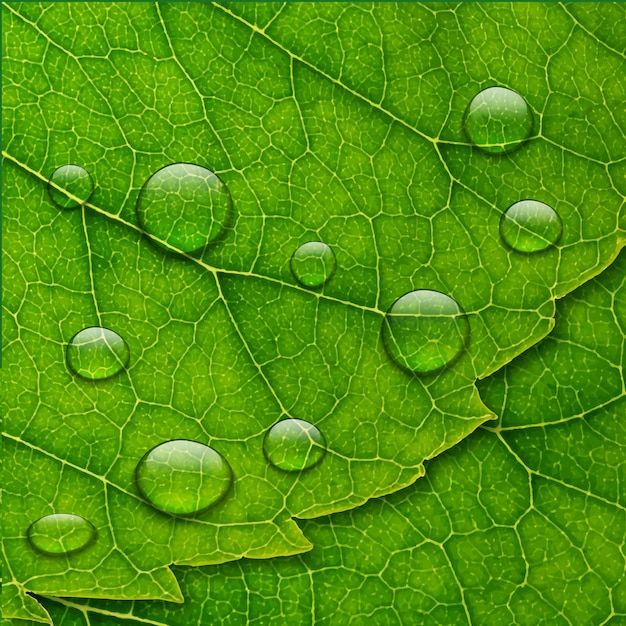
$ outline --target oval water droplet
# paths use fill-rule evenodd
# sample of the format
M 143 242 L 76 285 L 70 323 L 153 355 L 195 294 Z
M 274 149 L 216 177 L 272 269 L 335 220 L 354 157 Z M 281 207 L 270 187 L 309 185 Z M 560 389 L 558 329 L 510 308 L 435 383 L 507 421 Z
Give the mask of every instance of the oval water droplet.
M 334 272 L 336 267 L 336 259 L 333 251 L 327 244 L 317 241 L 312 241 L 304 244 L 298 247 L 292 256 L 290 263 L 292 272 L 298 282 L 307 287 L 320 287 L 326 283 L 330 279 Z
M 493 154 L 501 154 L 513 151 L 529 138 L 533 130 L 533 115 L 531 109 L 522 96 L 509 89 L 501 87 L 489 87 L 476 95 L 471 101 L 466 112 L 464 122 L 466 132 L 471 142 L 484 151 Z
M 278 422 L 270 428 L 265 437 L 263 446 L 265 455 L 270 463 L 279 468 L 286 471 L 298 471 L 310 468 L 319 463 L 325 454 L 326 450 L 326 442 L 324 436 L 316 426 L 303 420 L 290 418 Z
M 85 548 L 95 540 L 97 533 L 95 527 L 88 521 L 80 516 L 72 514 L 52 514 L 43 517 L 34 522 L 28 529 L 27 534 L 28 539 L 32 546 L 41 552 L 51 555 L 65 555 L 77 552 Z
M 55 170 L 49 179 L 48 190 L 50 196 L 53 202 L 62 209 L 75 209 L 80 207 L 88 201 L 94 190 L 94 186 L 93 181 L 89 173 L 83 168 L 77 165 L 70 164 L 59 167 Z
M 557 243 L 563 232 L 562 220 L 556 211 L 546 204 L 535 200 L 522 200 L 509 207 L 500 220 L 500 233 L 506 244 L 516 251 L 529 253 L 541 251 Z
M 233 477 L 231 467 L 223 456 L 212 448 L 201 443 L 187 440 L 174 440 L 159 445 L 148 452 L 140 461 L 136 470 L 136 481 L 142 496 L 156 508 L 167 513 L 177 515 L 189 515 L 199 513 L 214 505 L 224 497 L 232 485 Z
M 137 200 L 137 216 L 140 224 L 147 234 L 153 237 L 156 243 L 167 249 L 163 242 L 175 249 L 187 253 L 199 252 L 223 233 L 230 220 L 232 209 L 232 200 L 227 187 L 216 174 L 205 168 L 194 164 L 176 163 L 162 168 L 153 174 L 144 185 Z
M 108 378 L 116 374 L 128 365 L 130 354 L 128 346 L 122 337 L 113 331 L 103 327 L 88 327 L 77 333 L 71 340 L 67 349 L 67 358 L 70 368 L 77 374 L 85 378 L 93 380 L 100 380 Z
M 440 369 L 453 361 L 466 347 L 469 337 L 469 324 L 465 314 L 455 300 L 440 292 L 429 290 L 417 290 L 405 294 L 393 303 L 383 320 L 383 339 L 389 354 L 397 364 L 410 371 L 418 373 L 429 373 Z

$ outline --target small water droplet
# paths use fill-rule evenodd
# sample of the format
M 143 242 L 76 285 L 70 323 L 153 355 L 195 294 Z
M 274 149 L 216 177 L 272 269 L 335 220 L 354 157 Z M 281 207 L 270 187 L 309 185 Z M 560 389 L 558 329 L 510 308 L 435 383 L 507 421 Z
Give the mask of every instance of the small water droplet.
M 130 353 L 128 346 L 122 337 L 113 331 L 102 327 L 89 327 L 78 332 L 71 340 L 67 349 L 67 358 L 70 368 L 77 374 L 85 378 L 93 380 L 100 380 L 108 378 L 116 374 L 126 367 L 129 361 Z
M 319 463 L 325 454 L 326 448 L 326 442 L 324 436 L 316 426 L 303 420 L 290 418 L 278 422 L 270 428 L 265 437 L 263 446 L 265 454 L 270 463 L 283 470 L 290 471 L 298 471 L 310 468 Z
M 50 196 L 53 202 L 62 209 L 75 209 L 80 207 L 88 201 L 94 190 L 94 186 L 93 181 L 89 173 L 83 168 L 77 165 L 70 164 L 59 167 L 55 170 L 49 179 L 48 190 Z
M 396 363 L 408 370 L 418 373 L 429 373 L 440 369 L 454 360 L 466 347 L 469 337 L 469 324 L 465 314 L 454 299 L 440 292 L 429 290 L 417 290 L 405 294 L 393 303 L 383 320 L 383 337 L 387 350 Z
M 142 228 L 155 239 L 156 243 L 167 249 L 163 242 L 176 249 L 186 253 L 199 252 L 223 233 L 229 222 L 232 210 L 232 200 L 227 187 L 216 174 L 205 168 L 194 164 L 176 163 L 162 168 L 153 174 L 144 185 L 137 200 L 137 217 Z
M 66 555 L 84 549 L 94 541 L 97 533 L 95 527 L 87 520 L 77 515 L 69 514 L 52 514 L 43 517 L 32 523 L 27 532 L 27 536 L 32 546 L 41 552 L 52 555 Z
M 529 138 L 533 130 L 533 115 L 530 108 L 522 96 L 509 89 L 501 87 L 490 87 L 477 94 L 471 101 L 466 112 L 464 122 L 466 132 L 471 142 L 487 153 L 500 154 L 511 152 Z
M 334 272 L 336 267 L 336 259 L 333 251 L 328 245 L 322 242 L 312 241 L 304 244 L 298 247 L 292 256 L 290 264 L 293 273 L 298 282 L 307 287 L 319 287 L 323 285 L 330 279 Z
M 138 487 L 144 498 L 156 508 L 164 512 L 176 515 L 189 515 L 201 512 L 214 505 L 225 496 L 233 482 L 233 474 L 230 466 L 224 457 L 214 449 L 198 442 L 186 440 L 174 440 L 159 445 L 148 452 L 140 461 L 136 470 L 136 479 Z
M 504 241 L 514 250 L 528 253 L 541 251 L 557 243 L 561 236 L 563 228 L 561 219 L 557 212 L 545 203 L 533 200 L 522 200 L 509 207 L 500 220 L 500 233 Z

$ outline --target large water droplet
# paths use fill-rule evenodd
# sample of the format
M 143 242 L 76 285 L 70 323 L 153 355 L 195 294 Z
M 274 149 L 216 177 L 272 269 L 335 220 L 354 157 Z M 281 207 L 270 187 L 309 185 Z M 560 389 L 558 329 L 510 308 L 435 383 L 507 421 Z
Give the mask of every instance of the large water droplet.
M 128 346 L 122 337 L 113 331 L 102 327 L 89 327 L 78 332 L 71 340 L 67 349 L 67 358 L 69 366 L 74 372 L 83 377 L 94 380 L 100 380 L 111 377 L 121 371 L 129 362 L 130 352 Z
M 78 515 L 68 514 L 52 514 L 41 518 L 33 523 L 29 528 L 27 532 L 28 539 L 34 548 L 44 553 L 52 555 L 66 555 L 83 549 L 92 543 L 96 537 L 96 530 L 91 523 Z
M 227 226 L 232 213 L 232 202 L 230 194 L 226 186 L 217 175 L 205 168 L 194 164 L 178 163 L 161 168 L 147 180 L 140 193 L 137 202 L 137 214 L 140 225 L 150 235 L 155 238 L 155 242 L 165 248 L 164 242 L 173 248 L 188 253 L 198 252 L 217 239 Z
M 389 354 L 402 367 L 415 373 L 428 373 L 438 370 L 451 362 L 463 351 L 469 338 L 469 324 L 465 314 L 454 299 L 437 291 L 427 290 L 417 290 L 405 294 L 393 303 L 383 320 L 383 338 Z
M 471 142 L 484 151 L 490 153 L 501 154 L 511 152 L 529 138 L 533 130 L 533 115 L 530 108 L 522 96 L 509 89 L 501 87 L 490 87 L 480 92 L 471 100 L 465 115 L 465 129 Z
M 201 512 L 214 505 L 226 495 L 233 481 L 233 475 L 230 466 L 224 457 L 212 448 L 198 442 L 186 440 L 174 440 L 159 445 L 148 452 L 140 461 L 136 470 L 136 479 L 138 487 L 143 496 L 156 508 L 164 512 L 176 515 L 189 515 Z
M 322 242 L 315 241 L 304 244 L 297 248 L 292 257 L 290 263 L 292 272 L 297 280 L 303 285 L 307 287 L 319 287 L 323 285 L 330 279 L 336 268 L 336 261 L 334 253 L 328 245 Z
M 264 451 L 267 458 L 274 466 L 287 471 L 298 471 L 310 468 L 319 463 L 325 454 L 326 448 L 326 442 L 324 436 L 316 426 L 303 420 L 290 418 L 277 422 L 267 433 L 264 440 Z
M 557 212 L 546 204 L 533 200 L 522 200 L 509 207 L 500 220 L 500 232 L 503 239 L 514 250 L 527 253 L 541 251 L 557 243 L 561 236 L 563 228 L 561 219 Z
M 68 164 L 60 167 L 54 171 L 49 180 L 48 189 L 49 194 L 53 202 L 62 209 L 75 209 L 83 205 L 88 201 L 92 194 L 94 189 L 94 185 L 90 175 L 85 169 L 77 165 Z

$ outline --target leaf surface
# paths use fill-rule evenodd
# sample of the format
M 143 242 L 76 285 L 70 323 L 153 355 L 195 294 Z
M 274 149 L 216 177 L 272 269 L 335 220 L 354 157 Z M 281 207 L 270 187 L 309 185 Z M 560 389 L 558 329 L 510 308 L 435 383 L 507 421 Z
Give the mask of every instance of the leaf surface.
M 373 624 L 571 625 L 623 624 L 626 617 L 626 493 L 623 486 L 626 469 L 626 392 L 624 386 L 588 404 L 583 412 L 546 422 L 512 426 L 484 426 L 449 451 L 428 462 L 425 478 L 402 491 L 370 502 L 355 510 L 305 522 L 302 529 L 315 546 L 306 554 L 257 562 L 245 560 L 208 568 L 175 568 L 187 603 L 176 607 L 166 603 L 99 603 L 46 602 L 60 624 L 122 625 L 146 622 L 166 626 L 219 622 L 228 626 L 248 624 Z M 571 351 L 595 340 L 597 357 L 612 361 L 617 349 L 621 351 L 613 364 L 624 372 L 626 311 L 626 253 L 605 272 L 558 304 L 556 329 L 549 338 L 485 381 L 525 390 L 531 408 L 544 399 L 546 390 L 527 381 L 525 366 L 533 366 L 535 374 L 556 369 L 546 358 L 549 353 L 568 366 Z M 563 372 L 561 382 L 575 385 L 583 395 L 596 384 L 580 359 L 577 366 Z M 602 304 L 609 297 L 616 303 L 612 324 L 602 324 Z M 508 408 L 504 409 L 502 423 L 507 424 Z
M 475 384 L 545 336 L 552 327 L 555 300 L 601 271 L 615 258 L 624 241 L 624 83 L 617 78 L 625 65 L 613 32 L 582 9 L 553 5 L 377 5 L 306 4 L 274 5 L 8 3 L 4 7 L 3 33 L 5 310 L 5 568 L 21 599 L 26 591 L 63 596 L 182 600 L 170 563 L 196 565 L 303 552 L 312 546 L 292 518 L 310 518 L 353 507 L 411 484 L 423 474 L 423 462 L 456 444 L 494 415 L 480 400 Z M 230 191 L 236 214 L 225 236 L 200 255 L 181 254 L 154 244 L 140 229 L 135 210 L 140 188 L 158 168 L 177 162 L 199 164 L 218 174 Z M 193 518 L 170 518 L 143 502 L 133 479 L 138 462 L 153 445 L 181 437 L 211 445 L 229 461 L 236 479 L 232 491 L 217 507 Z M 417 377 L 394 365 L 380 339 L 383 315 L 397 298 L 415 289 L 434 289 L 454 298 L 468 315 L 471 341 L 460 359 L 437 375 Z M 462 129 L 462 114 L 477 91 L 496 84 L 522 93 L 534 112 L 536 135 L 516 153 L 493 157 L 468 145 Z M 565 229 L 559 245 L 537 255 L 516 254 L 502 243 L 497 228 L 504 209 L 522 198 L 536 198 L 556 208 Z M 322 463 L 307 472 L 291 475 L 268 465 L 261 443 L 269 427 L 286 416 L 309 420 L 323 431 L 329 449 Z M 68 342 L 81 329 L 98 324 L 124 337 L 132 354 L 128 370 L 107 381 L 84 381 L 70 372 L 64 359 Z M 98 540 L 85 552 L 59 559 L 32 552 L 25 531 L 39 517 L 59 511 L 82 515 L 97 527 Z M 338 271 L 320 291 L 303 288 L 290 272 L 289 260 L 299 244 L 322 239 L 335 250 Z M 55 169 L 71 162 L 87 169 L 96 188 L 85 208 L 66 212 L 53 205 L 45 183 Z M 35 614 L 15 603 L 6 616 L 31 620 Z

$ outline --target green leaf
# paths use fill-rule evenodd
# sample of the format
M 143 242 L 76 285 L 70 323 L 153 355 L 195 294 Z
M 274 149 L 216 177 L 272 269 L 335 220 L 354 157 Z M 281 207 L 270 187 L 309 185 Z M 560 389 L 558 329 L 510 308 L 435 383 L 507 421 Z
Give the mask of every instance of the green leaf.
M 11 582 L 3 582 L 2 587 L 2 616 L 7 622 L 16 624 L 16 626 L 26 626 L 26 624 L 47 624 L 52 625 L 52 621 L 46 609 L 35 599 L 25 593 L 21 585 Z M 14 617 L 19 619 L 12 620 Z M 4 570 L 6 575 L 6 567 Z
M 481 395 L 487 404 L 501 417 L 500 427 L 505 430 L 512 430 L 573 420 L 600 407 L 607 405 L 623 394 L 626 387 L 623 367 L 626 347 L 623 338 L 626 321 L 626 293 L 624 252 L 598 279 L 579 288 L 560 303 L 557 312 L 557 325 L 548 337 L 506 366 L 497 374 L 479 384 Z
M 292 518 L 310 518 L 353 507 L 411 484 L 424 473 L 423 463 L 459 442 L 494 415 L 480 400 L 475 384 L 545 336 L 552 327 L 555 300 L 606 268 L 624 244 L 624 63 L 607 23 L 562 5 L 493 5 L 345 4 L 234 4 L 8 3 L 3 8 L 5 387 L 4 550 L 9 581 L 24 592 L 66 596 L 182 600 L 170 563 L 195 565 L 299 553 L 312 547 Z M 174 163 L 194 163 L 215 172 L 227 186 L 235 209 L 231 226 L 201 254 L 180 254 L 143 234 L 135 210 L 141 187 L 158 169 Z M 153 446 L 181 437 L 212 446 L 233 467 L 234 486 L 223 501 L 195 518 L 168 517 L 144 502 L 134 482 L 136 465 Z M 471 339 L 458 361 L 435 375 L 416 376 L 393 364 L 380 339 L 384 313 L 400 296 L 417 289 L 439 291 L 453 298 L 467 315 Z M 521 93 L 534 113 L 536 135 L 515 153 L 493 156 L 466 144 L 462 116 L 474 94 L 496 84 Z M 532 256 L 512 251 L 499 239 L 499 218 L 510 205 L 526 197 L 546 202 L 562 216 L 563 235 L 557 246 Z M 287 416 L 312 422 L 321 430 L 329 448 L 323 460 L 305 473 L 286 473 L 269 465 L 262 451 L 267 429 Z M 96 326 L 108 328 L 125 340 L 131 358 L 127 369 L 105 380 L 85 380 L 68 369 L 65 349 L 78 331 Z M 79 514 L 96 527 L 98 539 L 82 552 L 59 558 L 33 552 L 26 539 L 27 528 L 40 517 L 54 513 Z M 321 239 L 336 253 L 336 272 L 320 290 L 303 287 L 290 272 L 290 259 L 300 244 Z M 68 163 L 85 168 L 96 187 L 90 196 L 86 177 L 60 209 L 52 200 L 61 190 L 45 184 L 55 170 Z M 31 620 L 32 614 L 14 609 L 6 616 Z M 88 197 L 83 209 L 67 209 Z
M 626 619 L 626 491 L 623 486 L 626 469 L 626 393 L 624 386 L 589 403 L 581 414 L 564 415 L 548 423 L 537 421 L 510 427 L 483 426 L 453 449 L 428 462 L 426 478 L 398 493 L 368 503 L 362 508 L 303 523 L 303 530 L 315 547 L 304 555 L 258 562 L 245 561 L 207 568 L 175 568 L 187 602 L 179 606 L 159 602 L 134 604 L 46 602 L 59 624 L 66 626 L 69 614 L 82 625 L 81 613 L 90 625 L 146 623 L 175 626 L 197 623 L 244 624 L 463 624 L 578 625 L 623 624 Z M 539 407 L 546 391 L 527 377 L 525 367 L 532 367 L 535 375 L 557 369 L 546 355 L 568 364 L 572 351 L 594 342 L 597 358 L 624 373 L 626 313 L 626 253 L 622 253 L 612 267 L 559 304 L 556 328 L 549 338 L 487 380 L 526 392 L 526 407 Z M 562 372 L 561 384 L 577 387 L 583 397 L 597 382 L 580 359 L 576 366 Z M 615 315 L 610 323 L 602 323 L 606 301 L 613 300 Z M 502 421 L 506 425 L 509 412 L 505 407 Z

